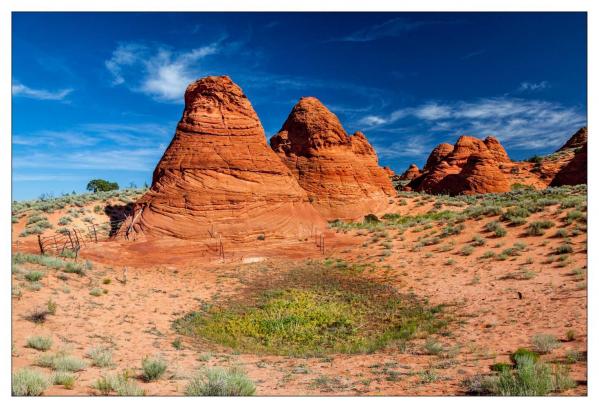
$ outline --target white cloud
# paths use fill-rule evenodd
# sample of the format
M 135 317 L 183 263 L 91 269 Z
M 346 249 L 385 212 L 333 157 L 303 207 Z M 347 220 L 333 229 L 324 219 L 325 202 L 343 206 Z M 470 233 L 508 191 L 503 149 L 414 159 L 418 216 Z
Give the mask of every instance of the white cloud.
M 12 85 L 12 95 L 18 97 L 25 97 L 33 99 L 42 100 L 64 100 L 74 89 L 64 89 L 53 91 L 42 89 L 37 89 L 31 88 L 18 82 L 17 82 Z
M 72 152 L 32 153 L 17 155 L 13 158 L 13 168 L 18 169 L 32 168 L 43 169 L 81 170 L 86 169 L 141 171 L 151 171 L 155 166 L 160 156 L 164 151 L 163 145 L 153 148 L 121 149 L 103 149 L 83 150 Z
M 482 98 L 470 101 L 458 101 L 442 103 L 435 101 L 397 110 L 387 115 L 368 115 L 358 122 L 380 131 L 405 118 L 413 118 L 407 121 L 413 128 L 413 133 L 425 132 L 431 134 L 442 132 L 456 138 L 463 133 L 481 137 L 492 134 L 497 136 L 508 147 L 522 149 L 552 148 L 560 145 L 580 127 L 586 125 L 586 115 L 578 107 L 567 107 L 555 102 L 507 97 L 497 98 Z
M 198 63 L 208 56 L 216 54 L 220 51 L 219 41 L 210 45 L 185 51 L 174 51 L 164 46 L 152 47 L 139 44 L 121 44 L 114 50 L 110 59 L 105 61 L 105 65 L 112 76 L 114 85 L 126 85 L 133 91 L 143 93 L 163 102 L 180 102 L 187 85 L 197 77 Z
M 528 91 L 533 92 L 542 90 L 550 87 L 550 84 L 546 81 L 542 81 L 537 83 L 533 82 L 524 82 L 520 83 L 518 90 L 520 92 L 526 92 Z
M 360 29 L 348 35 L 329 40 L 329 41 L 348 42 L 368 42 L 384 38 L 401 36 L 403 33 L 412 31 L 427 25 L 448 24 L 452 24 L 457 21 L 444 21 L 422 20 L 413 20 L 399 17 L 392 19 Z

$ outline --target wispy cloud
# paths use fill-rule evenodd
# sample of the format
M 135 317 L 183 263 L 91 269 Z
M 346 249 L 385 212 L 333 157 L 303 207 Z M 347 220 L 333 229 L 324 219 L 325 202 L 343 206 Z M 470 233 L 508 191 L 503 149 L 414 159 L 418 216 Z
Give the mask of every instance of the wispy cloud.
M 198 63 L 208 56 L 221 52 L 221 45 L 219 40 L 209 45 L 185 51 L 176 51 L 164 45 L 155 46 L 133 43 L 122 43 L 113 52 L 111 58 L 105 61 L 105 66 L 111 75 L 113 85 L 124 85 L 133 91 L 143 93 L 161 102 L 180 102 L 186 86 L 197 77 Z
M 327 42 L 366 42 L 373 41 L 384 38 L 397 37 L 407 32 L 413 31 L 424 26 L 452 23 L 455 23 L 452 21 L 416 20 L 414 20 L 400 17 L 366 27 L 344 36 L 331 39 Z
M 469 53 L 465 55 L 460 58 L 462 60 L 467 60 L 477 56 L 481 55 L 485 53 L 485 50 L 483 49 L 475 51 Z
M 152 148 L 120 149 L 106 149 L 80 150 L 72 152 L 31 153 L 24 155 L 16 155 L 13 158 L 13 168 L 18 169 L 51 169 L 74 170 L 94 169 L 103 170 L 151 171 L 153 169 L 164 150 L 164 146 Z
M 12 95 L 15 97 L 23 97 L 40 100 L 54 100 L 61 101 L 65 99 L 74 89 L 64 89 L 52 91 L 44 89 L 37 89 L 29 87 L 19 82 L 15 82 L 12 86 Z
M 586 115 L 575 107 L 567 107 L 555 102 L 506 97 L 482 98 L 470 101 L 440 102 L 434 101 L 412 107 L 401 108 L 386 115 L 366 115 L 360 120 L 362 124 L 379 131 L 404 119 L 414 124 L 414 132 L 424 131 L 430 134 L 442 132 L 448 134 L 448 139 L 461 134 L 470 134 L 476 136 L 497 135 L 507 147 L 522 149 L 534 149 L 560 146 L 576 129 L 586 124 Z
M 13 135 L 13 144 L 19 146 L 40 146 L 65 148 L 92 146 L 113 143 L 122 146 L 145 146 L 158 143 L 165 143 L 170 135 L 169 129 L 165 126 L 151 123 L 131 124 L 93 123 L 78 125 L 68 130 L 42 130 L 31 133 Z
M 517 90 L 519 92 L 533 92 L 543 90 L 549 88 L 550 88 L 550 86 L 549 82 L 545 81 L 540 81 L 542 82 L 521 82 Z

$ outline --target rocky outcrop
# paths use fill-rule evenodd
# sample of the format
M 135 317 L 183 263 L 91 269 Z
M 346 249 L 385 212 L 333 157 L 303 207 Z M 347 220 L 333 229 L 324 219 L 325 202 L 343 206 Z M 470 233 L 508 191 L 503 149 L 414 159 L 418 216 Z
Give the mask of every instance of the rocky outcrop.
M 550 186 L 553 186 L 587 184 L 587 159 L 586 128 L 583 128 L 585 141 L 582 145 L 579 145 L 580 142 L 575 141 L 573 144 L 577 150 L 572 159 L 563 167 L 560 170 L 555 176 L 551 182 Z M 580 131 L 570 139 L 566 145 L 572 141 Z
M 304 97 L 296 104 L 279 132 L 271 138 L 270 145 L 295 176 L 308 195 L 315 208 L 327 219 L 351 219 L 360 218 L 369 213 L 374 213 L 388 205 L 389 198 L 397 195 L 386 171 L 378 165 L 378 157 L 362 132 L 357 132 L 351 136 L 347 134 L 336 116 L 314 97 Z
M 412 163 L 406 170 L 399 178 L 401 180 L 412 180 L 420 176 L 421 172 L 417 165 Z
M 434 194 L 474 194 L 509 191 L 510 187 L 509 178 L 500 169 L 503 163 L 512 163 L 506 152 L 497 139 L 491 136 L 487 137 L 484 141 L 471 136 L 461 136 L 455 145 L 443 144 L 437 146 L 430 155 L 422 175 L 412 180 L 408 187 L 416 191 L 421 191 Z M 447 151 L 452 147 L 451 152 Z
M 306 193 L 299 185 L 290 171 L 267 145 L 262 125 L 249 101 L 240 88 L 226 76 L 203 78 L 189 85 L 185 93 L 185 108 L 174 137 L 154 171 L 151 189 L 136 203 L 134 215 L 123 226 L 133 225 L 129 233 L 153 236 L 168 236 L 185 239 L 197 239 L 221 237 L 231 240 L 255 240 L 258 235 L 285 237 L 307 236 L 315 225 L 321 226 L 325 222 L 310 204 Z
M 588 133 L 587 127 L 583 127 L 576 132 L 558 151 L 562 151 L 566 150 L 571 149 L 581 148 L 587 145 Z
M 453 151 L 454 147 L 453 145 L 446 143 L 441 143 L 432 150 L 423 169 L 423 172 L 431 171 L 433 169 L 442 161 Z

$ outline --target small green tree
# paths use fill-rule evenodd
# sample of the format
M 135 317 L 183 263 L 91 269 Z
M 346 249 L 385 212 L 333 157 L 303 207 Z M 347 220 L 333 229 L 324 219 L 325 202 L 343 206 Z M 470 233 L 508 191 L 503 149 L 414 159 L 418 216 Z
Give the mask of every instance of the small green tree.
M 106 180 L 100 179 L 92 179 L 87 185 L 86 189 L 89 191 L 93 191 L 94 193 L 102 191 L 110 191 L 119 189 L 118 183 L 114 182 L 110 182 Z

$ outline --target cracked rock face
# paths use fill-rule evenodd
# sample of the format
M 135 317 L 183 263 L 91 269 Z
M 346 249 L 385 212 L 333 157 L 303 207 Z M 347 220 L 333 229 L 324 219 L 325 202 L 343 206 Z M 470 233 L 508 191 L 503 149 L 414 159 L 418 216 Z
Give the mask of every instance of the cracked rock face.
M 376 153 L 364 135 L 360 131 L 351 136 L 347 134 L 336 116 L 314 97 L 304 97 L 295 105 L 280 131 L 270 139 L 271 147 L 281 158 L 297 179 L 300 185 L 307 193 L 314 207 L 327 219 L 357 219 L 369 213 L 374 213 L 386 207 L 391 197 L 395 197 L 396 193 L 386 170 L 379 166 Z
M 203 78 L 189 85 L 185 93 L 185 108 L 174 137 L 154 171 L 151 189 L 136 204 L 133 219 L 133 233 L 151 236 L 169 236 L 185 239 L 200 239 L 218 236 L 233 240 L 255 240 L 258 235 L 285 237 L 305 237 L 315 225 L 323 225 L 323 220 L 310 204 L 307 196 L 288 169 L 267 145 L 263 128 L 251 104 L 240 88 L 227 76 Z M 131 224 L 129 219 L 124 225 Z

